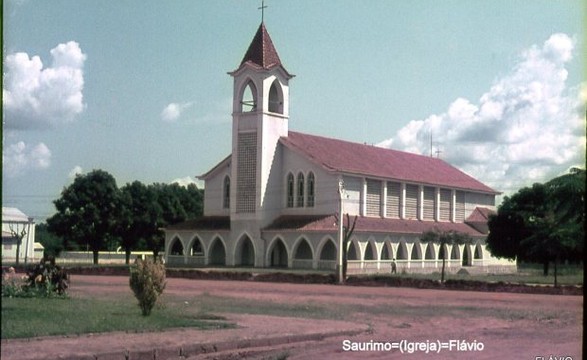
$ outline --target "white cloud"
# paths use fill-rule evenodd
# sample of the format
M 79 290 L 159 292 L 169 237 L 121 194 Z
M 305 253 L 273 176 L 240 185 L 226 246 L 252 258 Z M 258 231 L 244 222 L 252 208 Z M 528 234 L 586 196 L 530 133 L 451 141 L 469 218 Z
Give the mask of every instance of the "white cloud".
M 50 166 L 51 160 L 51 152 L 47 146 L 43 143 L 40 143 L 33 147 L 27 146 L 24 142 L 20 141 L 20 142 L 7 146 L 3 152 L 3 169 L 6 175 L 10 177 L 16 177 L 24 174 L 30 170 L 46 169 Z
M 195 184 L 199 189 L 201 189 L 205 186 L 203 186 L 203 182 L 199 180 L 195 180 L 191 177 L 190 176 L 186 176 L 186 177 L 174 179 L 171 183 L 176 183 L 181 186 L 186 187 L 191 184 Z
M 50 127 L 57 124 L 73 121 L 85 108 L 83 101 L 83 66 L 87 56 L 82 52 L 77 42 L 71 41 L 65 44 L 60 44 L 50 51 L 52 58 L 51 67 L 44 67 L 39 55 L 30 57 L 27 53 L 21 52 L 6 56 L 5 63 L 5 75 L 3 91 L 3 104 L 5 112 L 5 124 L 7 128 L 16 129 L 43 128 Z
M 475 104 L 464 98 L 456 99 L 444 113 L 432 115 L 423 120 L 413 120 L 397 132 L 395 136 L 377 145 L 423 154 L 429 154 L 431 133 L 433 137 L 433 149 L 443 150 L 440 157 L 500 191 L 510 193 L 534 182 L 541 182 L 558 175 L 565 169 L 577 164 L 585 164 L 585 111 L 586 83 L 569 88 L 566 83 L 568 73 L 565 66 L 572 58 L 575 41 L 566 34 L 554 34 L 540 47 L 535 45 L 524 51 L 515 67 L 506 75 L 496 80 L 487 92 Z
M 161 113 L 161 119 L 166 122 L 175 122 L 181 115 L 186 109 L 190 108 L 193 104 L 191 101 L 186 103 L 171 103 L 166 106 Z
M 70 179 L 74 179 L 77 175 L 83 174 L 83 168 L 82 170 L 81 166 L 77 165 L 68 173 L 68 176 Z

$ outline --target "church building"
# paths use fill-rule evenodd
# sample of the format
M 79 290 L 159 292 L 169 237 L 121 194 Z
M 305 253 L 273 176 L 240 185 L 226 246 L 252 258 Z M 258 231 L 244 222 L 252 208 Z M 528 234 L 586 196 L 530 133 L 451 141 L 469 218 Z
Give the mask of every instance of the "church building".
M 455 272 L 463 268 L 470 272 L 498 272 L 515 270 L 515 262 L 493 258 L 485 247 L 488 217 L 495 209 L 495 198 L 499 193 L 440 159 L 293 131 L 289 131 L 289 82 L 294 76 L 284 67 L 265 26 L 261 23 L 239 67 L 230 73 L 234 81 L 232 118 L 232 153 L 199 178 L 205 181 L 204 214 L 200 217 L 165 228 L 165 255 L 168 266 L 189 267 L 219 266 L 254 267 L 272 267 L 323 270 L 336 270 L 338 254 L 338 219 L 342 201 L 343 221 L 357 219 L 348 250 L 348 273 L 389 273 L 394 259 L 399 272 L 438 272 L 442 264 L 442 251 L 446 255 L 447 272 Z M 468 234 L 473 240 L 472 244 L 448 246 L 441 250 L 439 243 L 420 243 L 419 237 L 428 230 L 453 231 Z

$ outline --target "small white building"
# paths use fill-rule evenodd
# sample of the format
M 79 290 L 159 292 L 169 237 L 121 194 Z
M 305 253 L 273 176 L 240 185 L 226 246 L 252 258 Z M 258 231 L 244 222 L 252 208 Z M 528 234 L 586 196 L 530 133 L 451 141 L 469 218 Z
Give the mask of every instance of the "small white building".
M 35 224 L 33 218 L 29 217 L 17 208 L 7 207 L 2 207 L 2 263 L 9 262 L 15 262 L 17 257 L 17 245 L 19 238 L 21 242 L 19 254 L 19 263 L 31 263 L 35 262 Z
M 468 272 L 510 271 L 515 269 L 515 263 L 492 257 L 485 246 L 487 216 L 495 210 L 495 197 L 498 192 L 440 159 L 297 132 L 289 131 L 289 81 L 294 77 L 284 67 L 265 27 L 262 23 L 238 68 L 229 73 L 234 79 L 233 100 L 232 153 L 199 178 L 205 181 L 204 216 L 165 228 L 165 251 L 167 264 L 178 266 L 234 266 L 277 267 L 334 270 L 337 264 L 338 244 L 336 218 L 342 201 L 343 213 L 358 217 L 348 252 L 348 273 L 366 273 L 389 272 L 394 258 L 399 271 L 418 272 L 438 271 L 442 264 L 442 252 L 447 255 L 447 270 L 454 273 L 465 266 Z M 422 233 L 434 229 L 464 233 L 475 239 L 473 244 L 448 246 L 440 250 L 440 244 L 420 243 Z M 345 185 L 342 200 L 339 191 L 341 181 Z

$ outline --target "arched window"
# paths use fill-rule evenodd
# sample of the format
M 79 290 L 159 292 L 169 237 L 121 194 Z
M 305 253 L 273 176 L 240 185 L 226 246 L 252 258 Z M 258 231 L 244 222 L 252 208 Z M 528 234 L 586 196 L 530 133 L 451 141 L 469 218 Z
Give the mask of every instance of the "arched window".
M 270 88 L 269 95 L 269 111 L 271 112 L 283 114 L 283 98 L 280 86 L 276 79 L 272 84 Z
M 223 193 L 223 208 L 227 209 L 230 208 L 230 179 L 227 175 L 224 180 Z
M 183 250 L 183 245 L 180 239 L 176 237 L 172 240 L 172 244 L 171 248 L 170 255 L 179 256 L 183 255 L 184 249 Z
M 204 254 L 202 244 L 199 238 L 196 237 L 193 241 L 193 243 L 190 251 L 190 255 L 193 256 L 203 256 Z
M 315 179 L 314 175 L 311 171 L 308 175 L 307 182 L 307 197 L 306 206 L 310 207 L 314 207 L 315 191 Z
M 337 249 L 332 240 L 328 240 L 324 245 L 320 253 L 320 260 L 336 260 Z
M 287 207 L 289 207 L 290 208 L 294 206 L 294 178 L 293 174 L 289 173 L 287 177 Z
M 243 91 L 241 99 L 241 112 L 251 112 L 256 111 L 257 107 L 257 91 L 255 86 L 253 82 L 249 81 Z
M 297 183 L 298 187 L 297 190 L 297 207 L 303 207 L 304 205 L 304 177 L 303 173 L 300 172 L 297 177 Z

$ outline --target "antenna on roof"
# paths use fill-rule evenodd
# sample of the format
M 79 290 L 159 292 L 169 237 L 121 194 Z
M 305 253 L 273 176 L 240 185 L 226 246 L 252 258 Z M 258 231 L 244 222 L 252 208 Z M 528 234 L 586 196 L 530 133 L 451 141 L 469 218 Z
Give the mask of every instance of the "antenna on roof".
M 264 21 L 264 9 L 268 7 L 264 4 L 264 0 L 262 0 L 262 4 L 261 7 L 258 7 L 258 10 L 261 10 L 262 14 L 262 24 Z
M 430 157 L 433 157 L 433 141 L 432 130 L 430 130 Z

